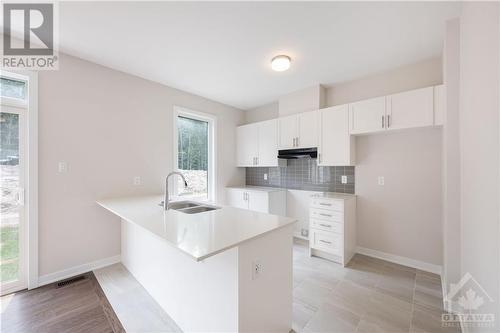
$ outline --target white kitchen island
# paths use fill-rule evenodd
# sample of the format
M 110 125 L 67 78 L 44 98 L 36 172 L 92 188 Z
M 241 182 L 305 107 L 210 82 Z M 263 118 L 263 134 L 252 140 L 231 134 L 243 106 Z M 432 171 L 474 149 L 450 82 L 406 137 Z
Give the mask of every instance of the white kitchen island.
M 157 204 L 162 200 L 162 196 L 143 196 L 99 200 L 99 204 L 121 218 L 121 259 L 123 264 L 184 332 L 290 332 L 292 324 L 292 254 L 294 219 L 229 207 L 195 214 L 188 214 L 171 209 L 167 211 Z

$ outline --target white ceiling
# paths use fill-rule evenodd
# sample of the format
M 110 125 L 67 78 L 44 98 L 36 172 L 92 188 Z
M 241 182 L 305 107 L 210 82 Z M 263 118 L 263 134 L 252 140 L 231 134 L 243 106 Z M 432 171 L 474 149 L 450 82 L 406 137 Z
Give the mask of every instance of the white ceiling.
M 281 95 L 319 83 L 332 84 L 357 78 L 439 55 L 442 48 L 445 20 L 459 15 L 459 4 L 450 2 L 383 3 L 341 2 L 302 3 L 296 2 L 264 3 L 236 2 L 203 3 L 143 2 L 60 2 L 60 50 L 75 56 L 243 109 L 249 109 L 275 100 Z M 270 59 L 277 54 L 287 54 L 293 59 L 290 71 L 278 73 L 270 70 Z

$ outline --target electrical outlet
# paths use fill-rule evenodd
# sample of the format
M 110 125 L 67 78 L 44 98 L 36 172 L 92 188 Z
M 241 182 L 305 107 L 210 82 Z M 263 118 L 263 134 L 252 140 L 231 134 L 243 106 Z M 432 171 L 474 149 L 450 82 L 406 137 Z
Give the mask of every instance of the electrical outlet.
M 58 172 L 61 173 L 66 173 L 68 169 L 68 166 L 66 162 L 62 161 L 61 160 L 58 164 Z
M 378 179 L 378 185 L 383 186 L 385 185 L 385 180 L 384 176 L 379 176 Z
M 268 174 L 266 173 L 264 173 L 264 180 L 268 180 Z
M 261 275 L 262 271 L 262 265 L 260 262 L 260 260 L 254 260 L 252 264 L 252 280 L 255 280 Z
M 341 178 L 341 183 L 343 184 L 347 184 L 347 177 L 346 175 L 342 175 Z
M 138 186 L 141 185 L 141 177 L 139 176 L 135 176 L 133 179 L 133 184 L 134 186 Z

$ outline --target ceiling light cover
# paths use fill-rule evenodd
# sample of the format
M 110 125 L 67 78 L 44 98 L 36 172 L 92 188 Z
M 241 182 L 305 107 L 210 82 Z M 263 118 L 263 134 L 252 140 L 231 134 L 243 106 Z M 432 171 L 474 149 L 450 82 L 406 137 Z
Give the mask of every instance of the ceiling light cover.
M 284 55 L 279 55 L 274 57 L 271 61 L 271 66 L 274 71 L 276 71 L 280 72 L 289 69 L 291 61 L 291 57 Z

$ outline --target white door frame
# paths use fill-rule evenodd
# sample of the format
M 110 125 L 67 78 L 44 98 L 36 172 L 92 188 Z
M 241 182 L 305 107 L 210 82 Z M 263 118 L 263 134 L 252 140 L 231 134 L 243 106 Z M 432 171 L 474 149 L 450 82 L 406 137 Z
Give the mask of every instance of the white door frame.
M 25 177 L 24 182 L 25 190 L 24 207 L 25 233 L 24 260 L 28 259 L 23 268 L 27 270 L 24 274 L 25 280 L 23 284 L 23 288 L 27 287 L 31 289 L 38 287 L 38 199 L 38 73 L 30 71 L 15 72 L 0 71 L 0 75 L 3 76 L 26 81 L 28 95 L 27 102 L 9 98 L 1 98 L 0 105 L 4 105 L 16 107 L 21 107 L 27 109 L 27 116 L 23 117 L 26 122 L 27 136 L 23 135 L 25 160 Z

